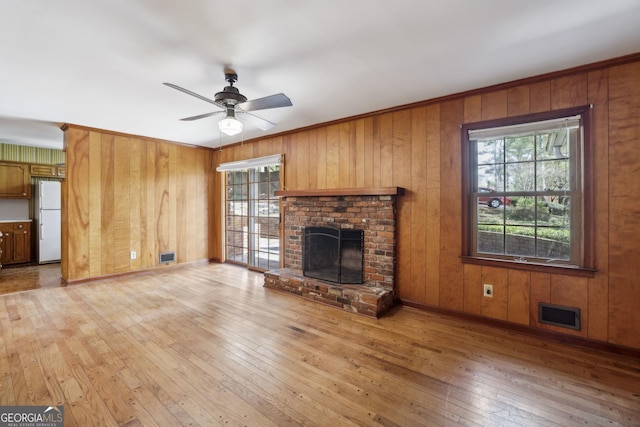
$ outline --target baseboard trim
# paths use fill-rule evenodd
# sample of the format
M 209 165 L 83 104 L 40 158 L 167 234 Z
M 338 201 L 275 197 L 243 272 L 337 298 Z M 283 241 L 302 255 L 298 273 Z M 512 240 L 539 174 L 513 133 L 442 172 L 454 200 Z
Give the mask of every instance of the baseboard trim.
M 421 310 L 484 324 L 490 326 L 509 330 L 532 336 L 579 347 L 630 357 L 640 358 L 640 349 L 636 349 L 628 347 L 589 339 L 581 337 L 565 335 L 551 331 L 536 329 L 532 327 L 517 324 L 501 320 L 489 318 L 473 314 L 459 312 L 430 305 L 397 299 L 397 303 L 404 306 L 415 308 Z

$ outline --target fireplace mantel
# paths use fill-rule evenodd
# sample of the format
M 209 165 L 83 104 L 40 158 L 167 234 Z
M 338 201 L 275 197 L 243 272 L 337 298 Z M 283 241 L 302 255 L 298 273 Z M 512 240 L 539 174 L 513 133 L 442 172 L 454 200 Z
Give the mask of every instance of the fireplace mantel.
M 275 196 L 280 197 L 317 197 L 350 196 L 380 196 L 389 195 L 393 196 L 404 195 L 404 188 L 400 187 L 366 187 L 362 188 L 352 188 L 330 189 L 298 190 L 282 190 L 274 192 Z

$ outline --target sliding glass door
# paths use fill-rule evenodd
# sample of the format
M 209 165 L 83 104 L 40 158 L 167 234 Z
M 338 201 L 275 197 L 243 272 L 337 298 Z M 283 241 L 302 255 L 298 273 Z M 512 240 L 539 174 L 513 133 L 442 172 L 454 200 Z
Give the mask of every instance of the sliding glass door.
M 269 165 L 226 171 L 226 261 L 244 264 L 251 268 L 262 270 L 268 270 L 278 268 L 280 263 L 280 220 L 279 199 L 274 196 L 274 192 L 280 189 L 280 164 Z

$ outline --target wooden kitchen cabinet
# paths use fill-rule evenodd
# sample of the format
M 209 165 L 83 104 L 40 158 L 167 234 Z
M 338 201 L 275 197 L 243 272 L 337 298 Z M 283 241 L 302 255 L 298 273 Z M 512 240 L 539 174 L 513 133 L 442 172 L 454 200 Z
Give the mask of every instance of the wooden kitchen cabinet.
M 0 230 L 3 234 L 1 246 L 2 252 L 0 264 L 4 265 L 31 262 L 31 222 L 12 222 L 10 223 L 0 223 Z
M 30 172 L 31 176 L 44 177 L 57 177 L 56 167 L 55 165 L 39 164 L 30 164 Z
M 31 198 L 29 165 L 21 163 L 4 162 L 0 162 L 0 198 Z
M 43 177 L 64 178 L 66 174 L 66 166 L 45 164 L 30 164 L 30 175 L 37 177 Z
M 8 241 L 9 235 L 3 232 L 2 233 L 2 237 L 0 237 L 0 266 L 7 263 L 7 259 L 4 258 L 6 257 L 8 258 L 7 254 L 7 250 L 6 246 Z

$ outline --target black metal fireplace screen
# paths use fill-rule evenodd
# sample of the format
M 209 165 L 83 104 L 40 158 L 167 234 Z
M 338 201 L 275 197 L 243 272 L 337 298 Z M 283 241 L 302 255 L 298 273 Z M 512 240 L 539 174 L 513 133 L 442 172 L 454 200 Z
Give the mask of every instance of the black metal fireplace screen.
M 303 276 L 310 277 L 337 283 L 347 283 L 358 284 L 363 282 L 363 260 L 364 234 L 363 230 L 342 229 L 327 227 L 305 227 L 303 232 L 304 236 L 302 247 L 303 265 Z

